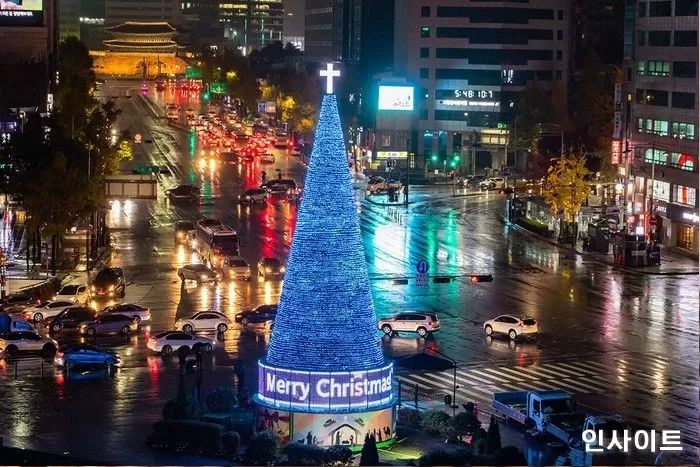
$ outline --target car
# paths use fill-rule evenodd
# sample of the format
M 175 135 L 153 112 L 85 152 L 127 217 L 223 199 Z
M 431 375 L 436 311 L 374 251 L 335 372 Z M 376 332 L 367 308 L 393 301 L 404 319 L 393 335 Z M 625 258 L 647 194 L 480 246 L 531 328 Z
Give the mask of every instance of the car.
M 187 236 L 189 232 L 194 231 L 196 227 L 193 222 L 189 221 L 177 221 L 175 225 L 174 232 L 174 239 L 176 244 L 187 244 Z
M 492 177 L 486 179 L 479 183 L 480 190 L 501 189 L 505 187 L 505 182 L 504 178 L 500 177 Z
M 97 316 L 94 320 L 82 322 L 78 325 L 78 330 L 80 335 L 91 337 L 99 335 L 120 334 L 127 335 L 138 330 L 138 322 L 133 317 L 122 314 L 109 313 Z
M 90 299 L 90 291 L 87 285 L 81 284 L 69 284 L 63 286 L 53 297 L 54 300 L 65 300 L 74 302 L 78 304 L 87 304 Z
M 23 314 L 24 318 L 35 323 L 39 323 L 48 318 L 51 318 L 59 314 L 68 307 L 74 307 L 79 304 L 75 302 L 67 300 L 51 300 L 39 306 L 28 307 L 24 309 Z
M 507 195 L 516 193 L 514 187 L 509 186 L 505 186 L 505 187 L 498 190 L 498 193 L 501 194 L 505 194 Z
M 87 366 L 95 365 L 111 367 L 120 363 L 120 357 L 113 351 L 97 346 L 85 344 L 76 344 L 62 347 L 57 352 L 54 357 L 54 362 L 57 366 L 71 369 L 77 366 Z
M 177 185 L 176 187 L 166 190 L 166 195 L 169 199 L 173 200 L 180 199 L 187 199 L 189 200 L 198 198 L 200 195 L 200 188 L 196 186 L 184 184 L 185 185 Z
M 183 318 L 176 320 L 174 328 L 189 333 L 200 331 L 211 331 L 224 332 L 228 329 L 229 321 L 227 317 L 219 312 L 211 311 L 204 311 L 195 313 L 187 318 Z
M 271 193 L 286 193 L 297 188 L 297 185 L 295 181 L 290 179 L 274 179 L 266 182 L 261 185 L 261 188 L 266 190 Z
M 199 283 L 202 282 L 211 281 L 215 282 L 220 279 L 220 275 L 215 271 L 203 264 L 199 263 L 186 265 L 178 269 L 178 276 L 182 281 L 191 280 L 195 281 Z
M 22 331 L 30 331 L 35 332 L 36 330 L 35 326 L 25 319 L 23 315 L 15 314 L 11 314 L 0 312 L 0 321 L 3 327 L 3 332 Z
M 533 336 L 538 333 L 538 324 L 536 320 L 532 318 L 523 318 L 511 315 L 501 315 L 497 317 L 486 321 L 483 326 L 486 335 L 490 336 L 496 333 L 508 335 L 511 341 L 522 335 Z
M 53 318 L 45 318 L 45 321 L 49 321 L 49 328 L 50 332 L 56 333 L 66 329 L 72 329 L 77 328 L 79 324 L 86 321 L 93 320 L 96 316 L 96 311 L 92 308 L 84 306 L 77 306 L 67 308 Z
M 261 163 L 267 164 L 271 164 L 275 162 L 275 156 L 270 153 L 266 153 L 261 155 L 260 159 Z
M 7 296 L 0 306 L 0 311 L 12 314 L 13 313 L 21 313 L 25 309 L 31 306 L 37 306 L 41 304 L 41 299 L 36 298 L 34 294 L 28 291 L 19 292 L 13 293 Z
M 263 278 L 263 280 L 267 280 L 269 277 L 278 278 L 282 276 L 285 272 L 285 268 L 279 260 L 275 258 L 267 257 L 260 260 L 258 264 L 258 276 Z
M 264 323 L 270 321 L 274 321 L 277 312 L 278 306 L 277 304 L 270 304 L 268 305 L 261 305 L 255 308 L 242 311 L 234 316 L 234 321 L 241 324 L 246 325 L 253 323 Z
M 136 320 L 137 324 L 143 321 L 149 321 L 151 318 L 151 313 L 149 308 L 142 307 L 138 305 L 127 303 L 123 303 L 119 304 L 111 305 L 104 308 L 100 311 L 100 315 L 107 314 L 120 314 L 128 316 Z
M 265 203 L 268 197 L 268 191 L 262 188 L 255 188 L 247 190 L 239 196 L 239 203 L 244 204 L 253 204 L 257 202 Z
M 241 279 L 247 281 L 251 281 L 251 268 L 248 262 L 243 257 L 228 257 L 224 259 L 222 267 L 223 269 L 223 276 L 230 279 Z
M 18 352 L 41 352 L 47 355 L 53 355 L 58 348 L 58 344 L 54 339 L 43 337 L 37 332 L 33 331 L 15 331 L 0 336 L 0 352 L 8 356 L 14 355 Z
M 385 179 L 382 177 L 373 177 L 368 180 L 366 187 L 366 190 L 371 194 L 376 194 L 390 190 L 400 190 L 402 186 L 401 182 L 393 179 Z
M 416 332 L 419 336 L 424 337 L 440 329 L 440 322 L 438 317 L 435 313 L 412 312 L 400 312 L 388 318 L 378 320 L 378 328 L 388 335 L 399 332 Z
M 90 289 L 93 296 L 115 296 L 124 297 L 126 285 L 123 270 L 117 267 L 108 267 L 100 270 L 93 281 Z
M 206 352 L 210 352 L 213 348 L 214 344 L 214 340 L 206 337 L 189 334 L 185 332 L 174 330 L 176 331 L 166 331 L 149 337 L 147 344 L 147 348 L 155 352 L 159 352 L 163 355 L 168 355 L 182 347 L 189 349 L 196 350 L 200 349 Z
M 196 225 L 200 227 L 209 227 L 222 226 L 223 224 L 220 220 L 216 219 L 208 218 L 202 218 L 197 221 Z

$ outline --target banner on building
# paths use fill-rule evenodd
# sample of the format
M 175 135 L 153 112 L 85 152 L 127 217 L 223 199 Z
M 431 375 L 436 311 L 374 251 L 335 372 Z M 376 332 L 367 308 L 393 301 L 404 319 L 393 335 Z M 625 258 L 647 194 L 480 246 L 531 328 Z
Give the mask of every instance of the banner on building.
M 611 152 L 611 163 L 614 165 L 619 165 L 621 162 L 621 141 L 619 140 L 614 140 L 612 141 Z
M 621 110 L 622 94 L 621 83 L 616 83 L 614 87 L 614 112 L 613 139 L 620 139 L 621 135 L 622 125 L 622 116 Z

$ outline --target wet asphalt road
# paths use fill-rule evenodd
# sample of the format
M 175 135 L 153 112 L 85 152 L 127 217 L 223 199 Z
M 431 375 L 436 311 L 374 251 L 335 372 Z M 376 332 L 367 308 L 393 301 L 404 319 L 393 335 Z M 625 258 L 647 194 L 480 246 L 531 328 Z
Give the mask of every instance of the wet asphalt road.
M 387 355 L 407 356 L 427 346 L 452 357 L 460 366 L 458 401 L 477 400 L 484 407 L 494 391 L 519 389 L 566 389 L 594 412 L 619 413 L 636 428 L 682 430 L 685 451 L 677 459 L 697 464 L 698 428 L 698 282 L 695 276 L 649 276 L 625 273 L 580 257 L 571 258 L 552 245 L 532 240 L 499 221 L 505 198 L 492 194 L 451 198 L 449 188 L 415 188 L 410 209 L 372 205 L 358 193 L 358 206 L 377 313 L 380 317 L 404 310 L 435 311 L 440 317 L 443 329 L 428 341 L 405 335 L 382 340 Z M 168 125 L 158 114 L 161 103 L 176 97 L 151 93 L 146 101 L 138 96 L 139 82 L 108 83 L 104 96 L 123 95 L 124 89 L 133 87 L 132 98 L 119 97 L 119 128 L 142 134 L 145 143 L 136 146 L 134 164 L 168 165 L 173 175 L 159 175 L 159 200 L 114 202 L 108 215 L 114 249 L 108 263 L 124 268 L 128 283 L 126 301 L 149 307 L 154 318 L 131 338 L 97 338 L 97 343 L 115 347 L 124 362 L 115 375 L 87 374 L 68 378 L 46 364 L 41 376 L 41 358 L 31 357 L 0 362 L 0 431 L 7 445 L 36 448 L 117 463 L 166 463 L 174 459 L 147 449 L 142 442 L 150 424 L 159 419 L 163 403 L 176 394 L 178 362 L 153 355 L 144 347 L 147 333 L 168 329 L 176 319 L 196 311 L 215 309 L 228 315 L 259 304 L 276 302 L 281 289 L 281 282 L 242 282 L 183 286 L 176 275 L 177 268 L 195 259 L 184 246 L 174 247 L 173 226 L 176 220 L 215 217 L 239 230 L 243 255 L 252 265 L 265 255 L 286 260 L 296 217 L 296 206 L 281 199 L 250 208 L 237 206 L 237 194 L 260 183 L 260 169 L 274 177 L 276 167 L 302 184 L 306 167 L 299 160 L 277 150 L 273 166 L 200 166 L 197 147 L 186 132 Z M 231 365 L 235 357 L 245 360 L 251 372 L 255 361 L 265 350 L 270 330 L 265 325 L 247 329 L 233 325 L 206 360 L 205 392 L 233 380 Z M 484 339 L 482 321 L 504 313 L 527 315 L 540 320 L 539 340 L 509 343 L 507 339 Z M 430 274 L 459 276 L 450 284 L 396 285 L 390 279 L 415 275 L 415 263 L 422 258 L 430 263 Z M 203 197 L 199 203 L 169 203 L 162 191 L 181 182 L 201 185 Z M 438 398 L 449 391 L 444 375 L 406 376 L 405 383 L 419 384 L 423 396 Z M 487 273 L 495 276 L 492 283 L 470 284 L 469 273 Z M 76 341 L 78 336 L 58 336 L 61 343 Z M 650 462 L 650 457 L 640 454 L 636 458 Z

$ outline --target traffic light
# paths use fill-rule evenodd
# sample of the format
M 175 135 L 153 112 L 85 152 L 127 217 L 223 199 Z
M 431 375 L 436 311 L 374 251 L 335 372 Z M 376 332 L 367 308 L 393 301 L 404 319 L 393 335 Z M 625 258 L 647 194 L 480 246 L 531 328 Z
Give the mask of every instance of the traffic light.
M 210 94 L 209 92 L 205 92 L 202 97 L 203 97 L 204 100 L 207 101 L 210 99 Z
M 472 274 L 471 276 L 470 274 L 470 280 L 473 284 L 481 282 L 492 282 L 493 280 L 493 276 L 489 274 L 487 275 Z
M 431 157 L 431 161 L 434 163 L 436 163 L 438 161 L 438 157 L 437 154 L 433 154 Z

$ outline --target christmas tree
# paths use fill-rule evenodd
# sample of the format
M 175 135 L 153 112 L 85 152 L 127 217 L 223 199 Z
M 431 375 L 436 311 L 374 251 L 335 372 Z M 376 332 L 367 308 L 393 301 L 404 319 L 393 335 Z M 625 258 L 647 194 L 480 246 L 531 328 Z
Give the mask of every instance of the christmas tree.
M 289 257 L 285 279 L 266 360 L 267 364 L 281 368 L 315 371 L 361 371 L 380 367 L 385 364 L 376 329 L 376 318 L 371 294 L 358 217 L 354 199 L 341 124 L 335 95 L 325 94 L 321 107 L 309 167 Z

